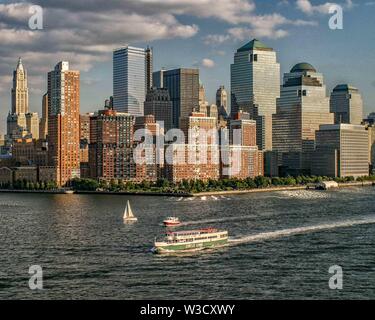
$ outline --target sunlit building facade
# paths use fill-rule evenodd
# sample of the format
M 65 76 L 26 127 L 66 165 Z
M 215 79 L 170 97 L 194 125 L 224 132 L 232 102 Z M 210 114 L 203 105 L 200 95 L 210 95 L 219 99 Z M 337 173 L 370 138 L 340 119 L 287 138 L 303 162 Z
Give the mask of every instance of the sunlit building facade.
M 234 62 L 231 66 L 231 117 L 233 118 L 238 111 L 242 110 L 249 113 L 252 119 L 257 120 L 257 145 L 262 150 L 272 150 L 272 116 L 276 111 L 276 100 L 280 95 L 280 65 L 277 61 L 276 52 L 259 41 L 254 39 L 239 49 L 235 52 Z
M 306 174 L 310 174 L 311 155 L 315 147 L 315 131 L 323 124 L 333 124 L 333 115 L 330 111 L 329 100 L 324 82 L 323 75 L 317 72 L 313 66 L 307 63 L 299 63 L 292 68 L 291 72 L 284 75 L 284 83 L 281 89 L 281 96 L 277 101 L 277 112 L 273 116 L 273 150 L 278 152 L 279 156 L 279 164 L 281 171 L 281 175 L 292 174 L 290 175 Z
M 147 89 L 146 76 L 146 49 L 127 46 L 127 47 L 114 50 L 113 55 L 113 103 L 115 111 L 128 113 L 135 116 L 140 116 L 144 115 L 144 103 Z

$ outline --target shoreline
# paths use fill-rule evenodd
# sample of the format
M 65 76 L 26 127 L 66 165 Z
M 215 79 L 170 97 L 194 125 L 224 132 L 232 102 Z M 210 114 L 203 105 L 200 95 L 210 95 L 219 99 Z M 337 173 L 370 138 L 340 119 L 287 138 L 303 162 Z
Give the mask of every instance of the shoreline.
M 259 188 L 244 190 L 234 190 L 216 191 L 212 191 L 196 193 L 175 193 L 161 192 L 139 191 L 123 191 L 119 192 L 107 191 L 84 191 L 62 190 L 22 190 L 4 189 L 0 189 L 0 193 L 23 193 L 46 194 L 84 194 L 107 195 L 122 195 L 145 196 L 153 196 L 160 197 L 158 196 L 181 197 L 200 197 L 205 196 L 228 195 L 271 192 L 282 191 L 314 190 L 316 189 L 309 189 L 307 185 L 301 186 L 283 186 L 275 187 Z M 353 187 L 366 187 L 375 186 L 375 183 L 371 181 L 365 181 L 363 182 L 357 182 L 339 183 L 338 187 L 332 189 L 337 189 Z

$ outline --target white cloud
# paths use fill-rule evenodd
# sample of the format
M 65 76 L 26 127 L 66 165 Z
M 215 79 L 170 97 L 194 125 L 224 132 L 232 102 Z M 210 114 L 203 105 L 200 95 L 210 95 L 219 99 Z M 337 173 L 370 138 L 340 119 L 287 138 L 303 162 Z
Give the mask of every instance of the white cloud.
M 339 3 L 327 2 L 323 4 L 319 5 L 313 5 L 310 0 L 297 0 L 296 4 L 298 9 L 304 13 L 308 15 L 311 15 L 316 13 L 323 14 L 329 14 L 331 8 L 336 6 L 339 4 L 345 9 L 349 10 L 353 8 L 354 4 L 352 0 L 346 0 L 345 3 Z
M 202 60 L 202 63 L 201 63 L 203 67 L 208 68 L 213 68 L 215 66 L 215 62 L 212 60 L 208 58 L 206 58 Z

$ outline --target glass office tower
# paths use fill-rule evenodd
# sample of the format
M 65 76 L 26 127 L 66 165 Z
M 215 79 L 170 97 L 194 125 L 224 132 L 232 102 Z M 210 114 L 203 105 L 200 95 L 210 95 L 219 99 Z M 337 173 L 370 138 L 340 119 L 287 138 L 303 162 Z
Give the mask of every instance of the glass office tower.
M 145 49 L 127 46 L 127 47 L 114 50 L 113 55 L 113 101 L 115 110 L 121 112 L 125 112 L 135 116 L 140 116 L 144 115 L 144 103 L 146 95 L 146 53 Z

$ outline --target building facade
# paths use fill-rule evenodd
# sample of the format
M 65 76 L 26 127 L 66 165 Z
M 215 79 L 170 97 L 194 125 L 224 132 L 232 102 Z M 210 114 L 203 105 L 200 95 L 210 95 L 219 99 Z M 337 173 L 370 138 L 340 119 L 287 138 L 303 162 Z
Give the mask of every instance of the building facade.
M 164 88 L 159 88 L 153 87 L 155 88 L 150 89 L 146 97 L 146 100 L 144 104 L 144 115 L 154 115 L 155 121 L 159 122 L 163 122 L 164 126 L 164 131 L 166 132 L 173 128 L 173 108 L 168 89 Z
M 146 85 L 146 53 L 145 49 L 127 46 L 129 47 L 126 47 L 114 50 L 113 55 L 113 99 L 114 109 L 118 112 L 128 113 L 135 116 L 142 116 L 144 113 L 143 108 L 147 90 Z
M 179 124 L 180 118 L 184 118 L 189 117 L 190 113 L 195 109 L 198 109 L 199 105 L 199 69 L 176 69 L 163 72 L 163 87 L 168 89 L 173 108 L 173 128 L 179 128 Z
M 72 178 L 80 177 L 80 132 L 79 128 L 80 116 L 80 73 L 69 69 L 69 63 L 64 60 L 55 66 L 54 70 L 48 73 L 48 144 L 49 166 L 54 167 L 56 171 L 56 182 L 59 186 L 63 186 L 69 183 Z
M 109 181 L 112 179 L 117 179 L 130 181 L 136 178 L 135 164 L 133 159 L 134 139 L 134 129 L 135 117 L 127 113 L 121 113 L 111 109 L 107 109 L 100 111 L 90 118 L 90 134 L 89 157 L 90 177 L 102 180 Z
M 292 68 L 291 72 L 284 75 L 284 83 L 281 89 L 281 96 L 277 101 L 277 112 L 273 116 L 273 150 L 279 153 L 279 158 L 280 175 L 289 175 L 310 174 L 311 159 L 311 155 L 315 147 L 315 131 L 323 124 L 333 124 L 333 115 L 330 111 L 329 103 L 324 82 L 323 75 L 317 72 L 315 68 L 307 63 L 299 63 Z
M 336 177 L 360 177 L 369 175 L 369 164 L 368 160 L 369 154 L 368 133 L 363 125 L 337 124 L 335 125 L 321 125 L 319 130 L 316 133 L 316 149 L 313 154 L 311 166 L 311 173 L 314 175 Z
M 231 116 L 232 118 L 241 110 L 249 113 L 252 119 L 257 120 L 257 144 L 260 150 L 272 150 L 272 116 L 276 111 L 276 99 L 280 97 L 280 65 L 277 61 L 276 52 L 259 41 L 255 39 L 238 49 L 234 56 L 234 62 L 231 66 Z
M 146 94 L 153 86 L 153 49 L 149 47 L 147 47 L 146 51 L 145 49 L 146 68 Z
M 47 93 L 43 95 L 42 102 L 42 118 L 40 119 L 39 128 L 39 138 L 42 139 L 46 140 L 47 139 L 48 131 L 48 93 Z
M 238 113 L 235 117 L 235 119 L 230 121 L 229 130 L 229 145 L 221 145 L 221 163 L 222 161 L 221 174 L 222 178 L 235 178 L 240 179 L 253 178 L 264 175 L 263 156 L 263 152 L 259 151 L 256 142 L 256 121 L 244 118 L 241 117 L 242 113 Z
M 335 124 L 340 124 L 342 123 L 347 124 L 360 125 L 363 120 L 363 101 L 360 93 L 358 89 L 352 86 L 346 84 L 336 85 L 331 94 L 330 103 L 330 111 L 334 114 L 335 120 Z
M 229 117 L 229 113 L 228 96 L 227 92 L 224 86 L 220 86 L 216 93 L 216 105 L 218 109 L 219 116 L 223 117 L 225 119 Z
M 27 129 L 26 114 L 30 113 L 29 112 L 29 99 L 28 84 L 27 71 L 24 66 L 21 58 L 19 58 L 17 66 L 13 73 L 13 86 L 11 90 L 11 110 L 8 115 L 7 120 L 7 143 L 11 145 L 14 138 L 18 138 L 26 136 L 29 133 Z
M 165 158 L 165 176 L 171 181 L 175 183 L 185 180 L 202 180 L 206 181 L 210 179 L 215 180 L 219 179 L 220 175 L 220 156 L 218 139 L 218 135 L 216 127 L 217 118 L 208 117 L 202 113 L 193 112 L 187 118 L 181 118 L 180 128 L 184 134 L 185 141 L 174 143 L 170 145 L 166 145 Z

